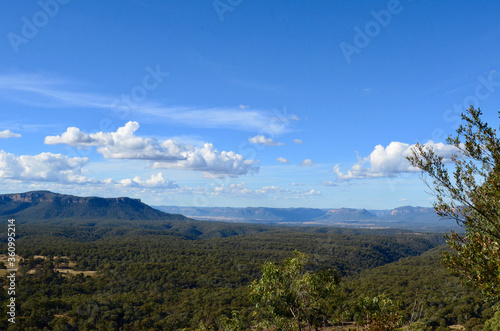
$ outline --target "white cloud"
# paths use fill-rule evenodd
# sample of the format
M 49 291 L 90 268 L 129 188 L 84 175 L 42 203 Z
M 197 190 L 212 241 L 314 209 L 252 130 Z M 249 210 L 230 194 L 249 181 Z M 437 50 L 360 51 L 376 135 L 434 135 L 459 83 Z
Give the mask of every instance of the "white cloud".
M 118 128 L 116 132 L 107 133 L 101 132 L 90 134 L 83 133 L 78 128 L 70 127 L 61 136 L 48 136 L 44 139 L 46 144 L 65 144 L 84 147 L 97 146 L 97 151 L 106 158 L 113 159 L 136 159 L 154 161 L 152 167 L 156 169 L 163 168 L 184 169 L 204 172 L 206 176 L 235 176 L 256 173 L 258 169 L 254 160 L 246 160 L 242 155 L 229 151 L 220 152 L 207 142 L 202 148 L 180 143 L 171 139 L 161 142 L 154 138 L 145 138 L 139 137 L 134 134 L 139 128 L 139 124 L 135 122 L 128 122 L 125 126 Z
M 28 181 L 32 181 L 53 182 L 69 184 L 77 184 L 98 183 L 98 180 L 86 177 L 83 173 L 82 168 L 89 162 L 88 158 L 79 158 L 75 157 L 71 158 L 60 154 L 44 153 L 36 155 L 24 155 L 18 156 L 4 151 L 0 151 L 0 178 L 4 179 Z
M 174 182 L 169 180 L 165 180 L 161 172 L 155 175 L 153 174 L 150 179 L 144 180 L 137 176 L 132 179 L 124 179 L 119 181 L 120 184 L 126 187 L 154 188 L 164 188 L 171 189 L 180 187 Z
M 300 166 L 313 166 L 315 163 L 310 159 L 305 159 L 304 161 L 300 163 Z
M 333 170 L 339 180 L 361 179 L 368 178 L 394 177 L 401 173 L 418 172 L 421 170 L 412 166 L 406 157 L 411 155 L 411 149 L 416 146 L 400 142 L 392 142 L 385 148 L 381 145 L 377 145 L 368 157 L 359 158 L 357 163 L 352 166 L 346 173 L 341 172 L 339 165 L 336 165 Z M 449 159 L 451 155 L 458 152 L 457 148 L 451 145 L 429 141 L 424 145 L 432 147 L 437 155 L 441 155 L 445 158 L 445 162 Z
M 81 147 L 98 146 L 97 151 L 102 154 L 105 158 L 112 159 L 131 159 L 154 160 L 174 160 L 183 159 L 183 156 L 178 155 L 178 150 L 171 150 L 168 148 L 163 148 L 155 138 L 144 138 L 133 135 L 139 128 L 139 123 L 130 121 L 125 126 L 118 128 L 116 132 L 107 133 L 101 132 L 95 133 L 90 135 L 83 132 L 78 128 L 74 127 L 70 127 L 62 135 L 52 136 L 48 136 L 44 139 L 46 144 L 64 144 Z
M 321 181 L 321 184 L 324 186 L 331 187 L 336 186 L 338 185 L 331 181 Z
M 14 138 L 18 138 L 22 136 L 19 134 L 13 133 L 12 131 L 8 130 L 3 130 L 5 131 L 0 131 L 0 139 Z
M 287 159 L 283 157 L 279 157 L 278 159 L 277 157 L 277 161 L 281 163 L 289 163 L 291 162 Z
M 227 175 L 230 176 L 236 176 L 257 173 L 258 169 L 254 160 L 247 160 L 241 155 L 230 151 L 228 152 L 224 151 L 220 152 L 214 148 L 212 144 L 206 143 L 202 148 L 198 148 L 190 146 L 178 146 L 175 142 L 167 141 L 161 145 L 172 145 L 172 148 L 179 148 L 179 154 L 185 158 L 174 162 L 154 162 L 153 168 L 187 169 L 204 172 L 205 176 L 214 176 L 218 177 Z
M 272 139 L 266 137 L 262 135 L 258 135 L 248 139 L 248 141 L 255 144 L 261 144 L 271 146 L 281 146 L 285 144 L 280 142 L 276 142 Z
M 82 132 L 76 127 L 68 127 L 66 132 L 61 135 L 53 136 L 47 136 L 45 139 L 45 144 L 65 144 L 73 146 L 96 146 L 97 144 L 96 139 Z
M 297 144 L 303 144 L 303 141 L 300 139 L 294 139 L 293 142 Z
M 223 184 L 214 188 L 212 195 L 221 195 L 242 196 L 261 197 L 265 197 L 270 195 L 276 197 L 288 199 L 298 199 L 305 198 L 313 196 L 322 196 L 323 194 L 319 191 L 314 189 L 306 190 L 298 191 L 300 190 L 293 190 L 277 186 L 266 186 L 256 189 L 249 188 L 243 181 L 243 183 L 231 184 Z

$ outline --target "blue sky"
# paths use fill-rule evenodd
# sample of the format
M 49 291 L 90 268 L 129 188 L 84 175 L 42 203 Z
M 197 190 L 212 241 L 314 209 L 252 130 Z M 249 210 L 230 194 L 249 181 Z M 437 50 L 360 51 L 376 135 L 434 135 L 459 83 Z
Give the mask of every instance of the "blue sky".
M 9 193 L 40 189 L 79 195 L 132 196 L 154 205 L 308 207 L 334 208 L 339 207 L 386 209 L 406 205 L 431 206 L 432 200 L 418 174 L 404 159 L 415 142 L 432 144 L 444 157 L 454 151 L 442 144 L 458 125 L 458 114 L 472 104 L 481 108 L 488 123 L 497 127 L 500 96 L 500 26 L 497 16 L 500 6 L 497 2 L 415 1 L 260 1 L 238 0 L 195 1 L 112 1 L 46 0 L 26 2 L 7 0 L 0 5 L 0 111 L 0 193 Z

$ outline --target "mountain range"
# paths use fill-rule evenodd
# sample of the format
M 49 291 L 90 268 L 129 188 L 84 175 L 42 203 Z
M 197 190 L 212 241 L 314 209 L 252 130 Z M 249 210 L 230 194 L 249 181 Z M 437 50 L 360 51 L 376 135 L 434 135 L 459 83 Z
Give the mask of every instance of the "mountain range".
M 83 197 L 61 194 L 48 191 L 32 191 L 30 192 L 0 195 L 0 216 L 19 219 L 20 222 L 31 221 L 72 219 L 73 220 L 102 220 L 106 219 L 131 221 L 135 220 L 154 221 L 152 220 L 177 221 L 219 221 L 237 223 L 307 226 L 328 226 L 371 229 L 395 228 L 422 231 L 440 232 L 460 229 L 454 221 L 448 220 L 440 220 L 432 208 L 406 206 L 388 210 L 374 210 L 343 208 L 336 209 L 248 207 L 244 208 L 214 207 L 149 206 L 139 200 L 126 197 L 112 198 L 90 197 Z
M 167 206 L 156 206 L 154 207 L 165 212 L 181 214 L 194 219 L 210 221 L 219 221 L 282 225 L 321 226 L 352 227 L 359 228 L 395 228 L 430 231 L 439 231 L 460 230 L 459 226 L 453 220 L 442 220 L 436 214 L 433 208 L 405 206 L 389 210 L 372 210 L 347 208 L 329 209 L 307 208 L 278 208 L 256 207 L 237 208 L 223 207 L 189 207 Z

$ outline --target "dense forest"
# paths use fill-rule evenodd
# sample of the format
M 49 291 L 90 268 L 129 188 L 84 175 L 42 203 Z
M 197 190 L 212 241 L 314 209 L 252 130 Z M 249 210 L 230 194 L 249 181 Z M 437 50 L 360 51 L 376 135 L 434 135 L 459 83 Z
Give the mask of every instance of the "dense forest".
M 363 230 L 313 227 L 299 228 L 236 225 L 216 222 L 172 221 L 93 221 L 60 220 L 49 222 L 38 222 L 17 225 L 16 251 L 19 256 L 16 299 L 18 312 L 15 325 L 7 323 L 6 317 L 1 320 L 0 329 L 39 330 L 127 330 L 224 329 L 235 313 L 241 330 L 256 324 L 253 304 L 249 300 L 249 284 L 262 275 L 261 268 L 266 261 L 280 263 L 298 250 L 312 257 L 311 271 L 332 269 L 339 277 L 340 282 L 335 292 L 335 304 L 329 312 L 339 328 L 356 319 L 355 310 L 360 298 L 384 295 L 396 302 L 407 326 L 412 324 L 414 329 L 435 330 L 456 324 L 465 325 L 471 330 L 493 316 L 493 309 L 477 292 L 465 287 L 440 264 L 441 253 L 445 248 L 443 235 L 393 230 Z M 6 235 L 2 239 L 2 252 L 7 250 Z M 1 301 L 8 302 L 7 292 L 2 290 Z M 7 277 L 1 277 L 2 286 L 7 285 Z M 6 305 L 2 305 L 2 316 L 6 316 Z

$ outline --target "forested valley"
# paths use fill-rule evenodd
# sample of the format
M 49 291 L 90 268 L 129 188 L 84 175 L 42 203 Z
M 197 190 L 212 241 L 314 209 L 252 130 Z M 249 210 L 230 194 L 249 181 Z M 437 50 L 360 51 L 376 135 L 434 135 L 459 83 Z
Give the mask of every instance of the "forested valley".
M 447 248 L 442 234 L 401 231 L 392 229 L 366 230 L 312 227 L 308 228 L 234 225 L 225 223 L 184 221 L 80 221 L 72 219 L 21 224 L 17 226 L 16 248 L 19 259 L 16 298 L 18 313 L 15 325 L 7 323 L 7 318 L 2 319 L 0 329 L 37 330 L 187 330 L 246 329 L 258 325 L 259 319 L 254 303 L 249 300 L 249 284 L 262 276 L 262 267 L 266 261 L 280 264 L 297 250 L 309 256 L 312 262 L 307 267 L 310 272 L 331 269 L 340 279 L 329 299 L 327 324 L 332 328 L 344 329 L 355 328 L 355 320 L 363 326 L 358 310 L 361 301 L 377 298 L 388 298 L 402 321 L 401 326 L 415 330 L 448 330 L 451 325 L 463 325 L 469 330 L 481 330 L 485 321 L 493 317 L 492 303 L 486 303 L 480 293 L 464 286 L 440 264 L 442 252 Z M 2 302 L 8 302 L 7 291 L 1 291 Z M 8 280 L 3 273 L 0 279 L 5 289 Z M 2 251 L 7 251 L 6 236 L 2 240 Z M 6 316 L 6 305 L 2 305 L 2 316 Z

